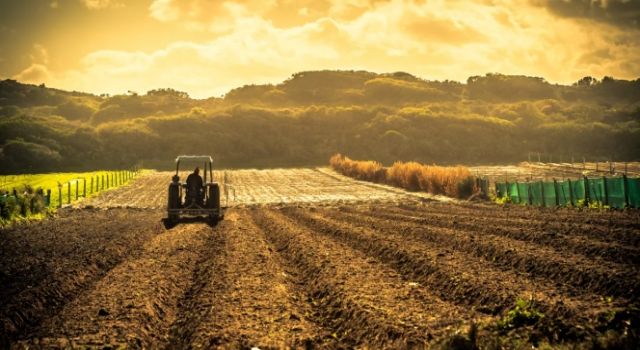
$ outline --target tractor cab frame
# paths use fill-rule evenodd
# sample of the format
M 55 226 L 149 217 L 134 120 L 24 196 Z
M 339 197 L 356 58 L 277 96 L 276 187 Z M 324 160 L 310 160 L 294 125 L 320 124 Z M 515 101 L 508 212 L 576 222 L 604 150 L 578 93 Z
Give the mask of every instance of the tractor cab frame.
M 218 183 L 214 181 L 212 168 L 213 164 L 213 160 L 211 156 L 205 155 L 200 156 L 192 155 L 181 155 L 176 158 L 176 171 L 169 186 L 168 193 L 168 203 L 167 207 L 169 220 L 174 222 L 179 220 L 181 216 L 207 216 L 211 221 L 216 222 L 223 218 L 224 214 L 220 204 L 220 187 Z M 198 165 L 203 163 L 203 188 L 189 189 L 187 182 L 180 182 L 180 165 L 185 162 L 194 163 Z M 188 196 L 186 194 L 190 192 Z

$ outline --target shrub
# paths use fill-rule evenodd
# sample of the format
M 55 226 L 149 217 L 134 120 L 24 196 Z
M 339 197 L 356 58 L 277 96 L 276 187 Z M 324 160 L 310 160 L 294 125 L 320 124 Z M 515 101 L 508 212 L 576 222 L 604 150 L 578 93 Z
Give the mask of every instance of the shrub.
M 337 153 L 329 159 L 331 167 L 344 175 L 361 180 L 383 183 L 413 191 L 422 191 L 434 194 L 441 194 L 458 198 L 466 198 L 477 191 L 475 181 L 467 167 L 462 166 L 446 167 L 431 165 L 425 165 L 415 162 L 395 162 L 391 167 L 385 168 L 377 161 L 356 161 Z
M 516 300 L 516 305 L 510 310 L 506 314 L 502 319 L 497 322 L 498 329 L 508 330 L 537 323 L 541 319 L 545 316 L 544 314 L 537 309 L 533 299 L 527 300 L 520 298 Z
M 42 214 L 46 212 L 47 210 L 44 199 L 44 191 L 41 189 L 34 190 L 31 186 L 25 186 L 24 190 L 21 194 L 16 191 L 12 194 L 6 192 L 0 195 L 0 223 L 4 224 L 13 222 L 17 219 L 26 218 L 32 215 Z

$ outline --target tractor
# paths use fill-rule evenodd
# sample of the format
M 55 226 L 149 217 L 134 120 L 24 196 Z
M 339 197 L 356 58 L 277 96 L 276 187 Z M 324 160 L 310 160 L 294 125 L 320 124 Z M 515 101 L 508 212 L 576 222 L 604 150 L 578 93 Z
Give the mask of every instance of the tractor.
M 216 223 L 224 217 L 224 213 L 220 203 L 220 187 L 218 183 L 214 182 L 212 166 L 213 161 L 211 156 L 199 156 L 181 155 L 176 158 L 176 171 L 169 186 L 168 193 L 168 219 L 172 222 L 178 222 L 181 216 L 206 216 L 211 222 Z M 180 165 L 185 162 L 200 164 L 204 162 L 203 172 L 204 178 L 201 183 L 195 183 L 181 182 L 179 177 Z

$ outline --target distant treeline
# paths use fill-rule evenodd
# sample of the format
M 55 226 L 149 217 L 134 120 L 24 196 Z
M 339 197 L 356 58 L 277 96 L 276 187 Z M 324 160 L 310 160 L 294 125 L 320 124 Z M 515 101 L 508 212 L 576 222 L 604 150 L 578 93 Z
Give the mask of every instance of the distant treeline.
M 186 93 L 170 89 L 152 90 L 143 95 L 133 92 L 124 95 L 108 96 L 64 91 L 6 80 L 0 82 L 0 173 L 12 173 L 142 167 L 169 168 L 177 154 L 212 154 L 218 167 L 275 167 L 323 165 L 331 155 L 340 152 L 361 159 L 373 159 L 388 165 L 395 161 L 416 161 L 421 163 L 456 164 L 504 163 L 525 160 L 529 152 L 590 159 L 638 160 L 640 156 L 640 80 L 630 81 L 605 77 L 601 81 L 587 76 L 570 86 L 549 84 L 543 78 L 494 74 L 470 77 L 466 83 L 421 80 L 407 73 L 379 74 L 357 71 L 318 71 L 298 73 L 278 85 L 251 85 L 232 90 L 223 98 L 192 99 Z

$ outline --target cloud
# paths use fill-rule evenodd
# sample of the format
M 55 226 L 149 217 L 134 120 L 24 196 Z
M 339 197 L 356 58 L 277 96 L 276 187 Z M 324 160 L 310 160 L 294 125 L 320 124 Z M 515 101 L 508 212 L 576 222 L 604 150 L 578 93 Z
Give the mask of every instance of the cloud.
M 79 0 L 89 9 L 94 10 L 98 10 L 108 8 L 122 7 L 125 5 L 124 4 L 117 0 Z
M 48 69 L 45 65 L 35 63 L 30 66 L 14 76 L 13 79 L 23 82 L 37 84 L 50 81 L 52 76 Z
M 211 39 L 203 42 L 177 41 L 148 52 L 108 50 L 95 51 L 85 56 L 77 68 L 53 74 L 49 85 L 94 92 L 122 93 L 130 89 L 141 92 L 160 87 L 170 87 L 185 91 L 196 97 L 218 96 L 237 86 L 253 83 L 276 83 L 299 71 L 322 69 L 364 69 L 379 72 L 407 71 L 428 79 L 451 79 L 463 81 L 469 76 L 493 72 L 542 76 L 553 82 L 571 83 L 586 75 L 599 76 L 610 75 L 621 78 L 637 78 L 640 74 L 640 38 L 636 32 L 622 29 L 602 21 L 578 21 L 568 17 L 561 17 L 539 5 L 505 0 L 404 1 L 400 0 L 384 1 L 353 0 L 348 2 L 275 0 L 267 1 L 155 0 L 149 9 L 151 16 L 160 21 L 189 25 L 196 30 L 210 31 Z M 283 13 L 293 13 L 289 19 L 283 18 Z
M 47 50 L 43 45 L 37 43 L 33 45 L 33 51 L 29 56 L 32 62 L 37 63 L 41 63 L 45 65 L 49 64 L 49 54 Z
M 324 17 L 328 17 L 338 20 L 354 20 L 379 4 L 387 3 L 389 0 L 235 0 L 231 1 L 209 0 L 153 0 L 149 8 L 150 16 L 160 21 L 167 22 L 181 21 L 191 28 L 201 30 L 210 30 L 214 32 L 223 32 L 234 26 L 239 18 L 256 17 L 270 21 L 273 25 L 279 28 L 284 28 L 301 25 Z
M 634 0 L 533 0 L 533 3 L 545 7 L 558 16 L 586 19 L 598 21 L 621 27 L 640 29 L 640 1 Z

